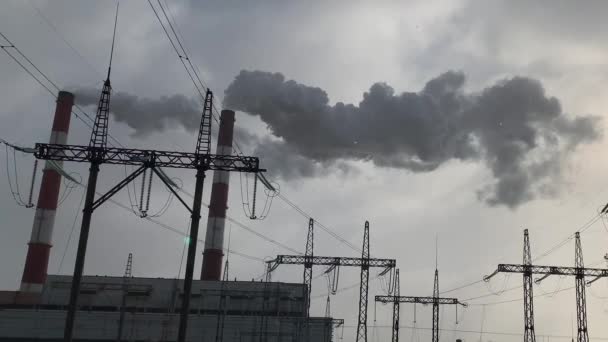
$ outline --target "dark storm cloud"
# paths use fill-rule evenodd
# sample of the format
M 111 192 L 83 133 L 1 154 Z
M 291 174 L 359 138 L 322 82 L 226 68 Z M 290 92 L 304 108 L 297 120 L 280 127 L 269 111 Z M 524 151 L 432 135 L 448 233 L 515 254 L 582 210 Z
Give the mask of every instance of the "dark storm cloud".
M 547 96 L 540 82 L 529 78 L 517 77 L 503 80 L 474 94 L 464 92 L 465 77 L 463 73 L 447 72 L 429 81 L 421 91 L 397 94 L 388 84 L 376 83 L 366 92 L 358 105 L 338 103 L 331 107 L 327 94 L 321 89 L 300 84 L 292 80 L 286 80 L 282 74 L 257 71 L 242 71 L 227 89 L 225 95 L 225 107 L 257 115 L 265 122 L 274 136 L 281 139 L 257 145 L 260 155 L 280 160 L 287 150 L 299 163 L 273 163 L 273 170 L 286 178 L 315 175 L 319 168 L 300 168 L 303 159 L 325 166 L 340 160 L 368 160 L 379 166 L 401 168 L 416 172 L 429 172 L 451 160 L 480 161 L 492 171 L 494 182 L 481 187 L 476 194 L 489 205 L 505 205 L 512 208 L 537 197 L 545 197 L 555 194 L 564 158 L 580 144 L 593 141 L 599 136 L 597 125 L 598 118 L 590 116 L 566 117 L 557 98 Z
M 124 92 L 116 92 L 111 95 L 111 101 L 110 110 L 116 121 L 125 123 L 130 127 L 135 130 L 134 134 L 140 136 L 155 132 L 160 132 L 172 127 L 180 126 L 189 131 L 193 131 L 198 129 L 200 121 L 201 109 L 199 104 L 195 101 L 182 95 L 163 96 L 157 99 L 153 99 L 140 97 Z M 77 103 L 84 106 L 91 105 L 97 105 L 101 90 L 92 88 L 82 88 L 74 91 L 75 97 Z

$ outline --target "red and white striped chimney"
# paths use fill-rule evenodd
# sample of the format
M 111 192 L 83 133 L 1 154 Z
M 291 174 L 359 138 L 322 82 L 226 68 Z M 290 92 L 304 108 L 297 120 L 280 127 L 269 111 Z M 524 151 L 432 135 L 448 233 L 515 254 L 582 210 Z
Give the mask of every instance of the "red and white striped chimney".
M 201 280 L 220 280 L 222 265 L 224 232 L 226 216 L 229 182 L 229 171 L 214 171 L 213 181 L 207 226 L 201 276 Z M 218 136 L 217 150 L 216 154 L 228 155 L 232 154 L 233 135 L 235 116 L 235 112 L 230 110 L 222 110 L 220 118 L 220 124 Z
M 21 283 L 20 291 L 29 292 L 41 292 L 46 279 L 51 246 L 52 235 L 61 183 L 61 175 L 47 163 L 44 169 L 37 204 L 27 256 Z M 59 91 L 50 139 L 50 144 L 66 144 L 74 98 L 72 93 L 64 91 Z M 58 160 L 57 165 L 63 165 Z

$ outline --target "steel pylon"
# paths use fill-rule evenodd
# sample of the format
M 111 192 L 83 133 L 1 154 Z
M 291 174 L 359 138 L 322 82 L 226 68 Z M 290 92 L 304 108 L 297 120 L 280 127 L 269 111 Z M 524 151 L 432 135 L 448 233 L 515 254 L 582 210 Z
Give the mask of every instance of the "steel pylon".
M 367 317 L 368 295 L 369 269 L 369 261 L 370 257 L 369 246 L 369 223 L 367 220 L 365 223 L 362 253 L 362 260 L 360 280 L 360 290 L 359 311 L 356 342 L 367 342 Z
M 577 273 L 575 277 L 576 289 L 577 322 L 578 329 L 577 334 L 577 342 L 589 342 L 589 339 L 587 325 L 586 300 L 585 286 L 586 286 L 584 271 L 584 266 L 581 242 L 580 241 L 580 232 L 575 232 L 575 267 Z
M 531 253 L 528 229 L 524 229 L 524 234 L 523 259 L 523 264 L 525 268 L 523 275 L 524 303 L 524 324 L 525 328 L 524 333 L 524 342 L 535 342 L 534 316 L 533 309 L 533 301 L 532 264 Z
M 400 309 L 400 301 L 399 303 L 400 291 L 399 269 L 395 269 L 394 289 L 394 293 L 395 299 L 393 303 L 393 312 L 392 335 L 392 342 L 399 342 L 399 331 Z
M 434 276 L 433 304 L 433 316 L 432 337 L 432 342 L 439 342 L 439 288 L 438 271 L 436 268 Z
M 105 149 L 107 145 L 108 126 L 110 106 L 110 98 L 112 89 L 110 79 L 108 74 L 108 78 L 104 82 L 100 98 L 98 105 L 90 140 L 89 147 L 96 148 Z
M 306 242 L 305 257 L 303 276 L 303 282 L 306 286 L 307 293 L 305 306 L 306 312 L 306 317 L 309 317 L 310 313 L 310 303 L 312 276 L 312 267 L 313 265 L 312 258 L 314 255 L 313 251 L 314 243 L 314 218 L 309 219 L 308 233 Z

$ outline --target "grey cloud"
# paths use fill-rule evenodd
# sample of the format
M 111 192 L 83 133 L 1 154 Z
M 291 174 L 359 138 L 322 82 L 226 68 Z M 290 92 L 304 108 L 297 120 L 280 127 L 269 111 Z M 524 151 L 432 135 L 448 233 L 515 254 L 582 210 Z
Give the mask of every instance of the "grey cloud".
M 154 132 L 161 132 L 168 128 L 180 126 L 189 131 L 194 131 L 198 129 L 200 121 L 201 109 L 199 104 L 195 101 L 185 96 L 177 94 L 170 96 L 163 96 L 157 99 L 153 99 L 137 96 L 124 92 L 116 92 L 112 94 L 110 109 L 111 113 L 117 122 L 121 122 L 126 124 L 134 130 L 134 134 L 141 136 Z M 93 88 L 79 88 L 74 91 L 75 97 L 77 103 L 84 106 L 91 105 L 97 105 L 101 90 Z
M 477 192 L 478 197 L 490 205 L 505 205 L 512 208 L 538 197 L 547 197 L 557 193 L 562 166 L 565 159 L 580 144 L 594 141 L 601 135 L 597 128 L 598 118 L 593 116 L 568 117 L 563 112 L 557 99 L 546 95 L 541 82 L 529 78 L 517 77 L 503 80 L 477 93 L 466 93 L 463 89 L 466 80 L 463 73 L 450 71 L 430 80 L 421 91 L 396 94 L 393 88 L 383 83 L 373 84 L 358 105 L 340 103 L 330 106 L 327 94 L 321 89 L 300 84 L 292 80 L 286 80 L 282 74 L 257 71 L 241 71 L 225 92 L 225 106 L 259 116 L 267 125 L 272 134 L 281 140 L 266 141 L 258 144 L 257 153 L 268 156 L 274 170 L 286 178 L 313 176 L 324 168 L 305 167 L 303 161 L 316 165 L 326 165 L 345 160 L 368 160 L 379 166 L 401 168 L 416 172 L 429 172 L 452 160 L 482 162 L 492 173 L 494 181 L 481 187 Z M 293 163 L 285 162 L 286 155 L 298 162 Z

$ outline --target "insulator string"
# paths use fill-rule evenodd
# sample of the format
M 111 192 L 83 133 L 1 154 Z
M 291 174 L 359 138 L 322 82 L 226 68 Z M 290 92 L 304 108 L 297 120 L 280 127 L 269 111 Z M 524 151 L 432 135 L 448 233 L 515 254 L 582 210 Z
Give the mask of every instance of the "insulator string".
M 145 185 L 146 181 L 147 169 L 144 169 L 142 176 L 141 190 L 140 195 L 140 200 L 139 207 L 140 215 L 142 215 L 143 211 L 143 207 L 145 191 Z
M 35 159 L 32 175 L 29 193 L 28 200 L 28 205 L 27 203 L 26 207 L 30 208 L 34 206 L 32 200 L 33 202 L 33 193 L 35 182 L 37 172 L 38 164 L 38 159 Z

